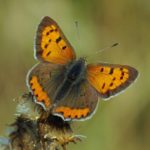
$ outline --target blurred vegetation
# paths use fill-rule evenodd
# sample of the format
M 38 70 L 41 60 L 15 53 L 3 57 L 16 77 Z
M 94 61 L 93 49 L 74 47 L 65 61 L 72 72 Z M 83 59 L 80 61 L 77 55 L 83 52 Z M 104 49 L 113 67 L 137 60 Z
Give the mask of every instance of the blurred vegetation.
M 16 103 L 12 100 L 28 90 L 27 89 L 25 81 L 27 72 L 36 62 L 33 57 L 34 37 L 37 26 L 43 16 L 47 15 L 56 20 L 74 47 L 78 56 L 89 56 L 89 62 L 98 62 L 103 61 L 111 63 L 115 63 L 131 65 L 139 70 L 140 75 L 136 83 L 132 86 L 124 93 L 106 102 L 100 101 L 99 108 L 94 116 L 90 120 L 83 122 L 77 122 L 75 126 L 76 132 L 87 136 L 87 139 L 76 145 L 70 145 L 70 149 L 80 149 L 89 150 L 93 149 L 110 150 L 148 150 L 150 146 L 150 95 L 149 97 L 150 83 L 149 77 L 150 75 L 150 71 L 149 67 L 150 63 L 150 1 L 146 0 L 128 0 L 124 1 L 112 0 L 114 1 L 106 0 L 43 0 L 26 0 L 22 1 L 16 0 L 0 0 L 0 44 L 1 48 L 0 61 L 1 70 L 0 75 L 0 134 L 5 134 L 6 125 L 12 123 L 15 117 L 15 109 Z M 122 43 L 121 45 L 98 54 L 95 52 L 107 46 L 116 42 Z M 79 27 L 75 27 L 75 21 L 78 21 Z

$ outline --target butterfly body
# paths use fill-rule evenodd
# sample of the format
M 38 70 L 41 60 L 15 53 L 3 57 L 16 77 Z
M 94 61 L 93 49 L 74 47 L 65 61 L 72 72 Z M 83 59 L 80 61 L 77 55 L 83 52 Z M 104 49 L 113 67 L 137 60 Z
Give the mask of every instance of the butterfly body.
M 69 63 L 69 66 L 68 64 L 64 71 L 65 76 L 63 81 L 62 82 L 56 90 L 56 93 L 53 99 L 54 99 L 55 102 L 62 100 L 65 96 L 66 97 L 73 87 L 74 88 L 76 86 L 80 86 L 80 85 L 85 79 L 86 68 L 85 67 L 85 60 L 81 58 L 81 59 L 73 61 L 74 62 Z
M 104 100 L 114 96 L 128 87 L 137 77 L 138 73 L 136 69 L 132 67 L 125 65 L 103 64 L 105 63 L 95 64 L 86 64 L 84 58 L 76 59 L 76 56 L 72 46 L 71 45 L 64 35 L 57 23 L 49 17 L 45 16 L 42 20 L 38 27 L 36 36 L 35 45 L 35 57 L 41 62 L 30 70 L 27 77 L 27 84 L 31 92 L 34 97 L 35 102 L 43 107 L 45 111 L 51 111 L 52 115 L 56 115 L 60 117 L 66 121 L 71 120 L 84 120 L 90 118 L 94 113 L 97 107 L 99 97 L 104 99 Z

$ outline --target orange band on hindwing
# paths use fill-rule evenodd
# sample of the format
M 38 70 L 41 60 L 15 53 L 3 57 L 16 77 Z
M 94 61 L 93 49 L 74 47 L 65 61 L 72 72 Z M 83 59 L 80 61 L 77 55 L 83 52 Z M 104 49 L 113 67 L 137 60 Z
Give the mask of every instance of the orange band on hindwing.
M 89 108 L 81 108 L 77 109 L 75 108 L 71 108 L 62 106 L 60 107 L 59 107 L 55 109 L 55 113 L 58 113 L 63 115 L 65 120 L 67 118 L 74 119 L 79 119 L 84 118 L 88 115 L 90 111 Z
M 48 108 L 50 106 L 51 102 L 51 101 L 47 94 L 43 89 L 41 85 L 39 84 L 38 79 L 36 76 L 32 76 L 32 77 L 30 81 L 30 85 L 33 93 L 36 98 L 36 101 L 39 102 L 44 103 L 45 107 Z

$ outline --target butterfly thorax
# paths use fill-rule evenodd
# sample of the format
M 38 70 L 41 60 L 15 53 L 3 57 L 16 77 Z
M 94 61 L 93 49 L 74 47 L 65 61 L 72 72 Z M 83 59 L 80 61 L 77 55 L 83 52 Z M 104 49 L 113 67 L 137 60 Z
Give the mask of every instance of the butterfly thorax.
M 81 80 L 79 79 L 82 79 L 85 72 L 85 60 L 81 58 L 78 60 L 77 60 L 70 64 L 66 73 L 66 80 L 71 81 L 69 82 L 75 83 L 79 81 Z
M 85 79 L 85 72 L 86 74 L 85 69 L 86 71 L 85 60 L 82 58 L 78 59 L 80 60 L 76 60 L 69 64 L 67 68 L 64 80 L 61 85 L 56 91 L 54 98 L 54 101 L 58 101 L 63 99 L 68 95 L 70 91 L 73 87 L 78 85 L 84 81 Z

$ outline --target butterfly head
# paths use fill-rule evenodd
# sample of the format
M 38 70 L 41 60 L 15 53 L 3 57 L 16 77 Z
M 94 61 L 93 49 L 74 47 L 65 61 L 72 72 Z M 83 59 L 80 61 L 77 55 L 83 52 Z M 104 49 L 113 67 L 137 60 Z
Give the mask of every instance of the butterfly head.
M 82 57 L 77 60 L 77 61 L 81 63 L 85 64 L 87 60 L 86 61 L 86 57 Z

